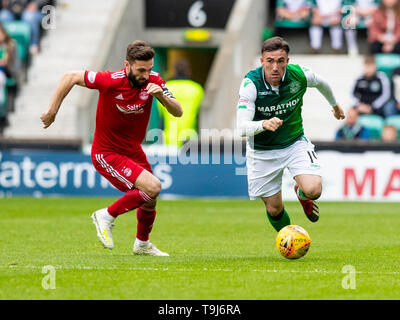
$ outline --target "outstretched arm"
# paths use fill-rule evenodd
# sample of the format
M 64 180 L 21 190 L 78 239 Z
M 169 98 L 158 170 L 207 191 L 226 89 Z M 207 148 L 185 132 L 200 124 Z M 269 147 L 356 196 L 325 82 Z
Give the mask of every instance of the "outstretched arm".
M 47 111 L 43 112 L 40 118 L 43 123 L 43 128 L 48 128 L 55 120 L 57 114 L 62 103 L 64 99 L 68 94 L 74 85 L 85 86 L 84 75 L 84 71 L 71 71 L 66 73 L 65 73 L 59 82 L 53 95 L 51 99 L 50 105 Z
M 165 108 L 166 108 L 169 113 L 176 117 L 181 117 L 183 113 L 183 111 L 181 106 L 178 100 L 173 97 L 172 94 L 170 94 L 168 90 L 164 90 L 157 84 L 153 83 L 149 83 L 146 89 L 149 94 L 157 98 Z

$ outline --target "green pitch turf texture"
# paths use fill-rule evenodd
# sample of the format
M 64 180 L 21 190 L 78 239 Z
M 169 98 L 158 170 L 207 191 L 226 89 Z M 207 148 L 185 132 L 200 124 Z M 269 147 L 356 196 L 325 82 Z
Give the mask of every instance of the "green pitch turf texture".
M 243 200 L 207 200 L 158 201 L 158 213 L 151 239 L 160 249 L 169 253 L 171 257 L 153 257 L 133 256 L 132 249 L 136 228 L 136 218 L 134 213 L 122 215 L 116 221 L 113 233 L 115 247 L 112 251 L 102 248 L 96 236 L 95 228 L 90 217 L 93 210 L 107 206 L 114 198 L 44 198 L 40 199 L 24 198 L 2 198 L 0 202 L 1 227 L 0 248 L 0 299 L 174 299 L 211 299 L 215 300 L 234 299 L 400 299 L 400 205 L 396 203 L 332 203 L 320 202 L 321 219 L 315 225 L 307 220 L 298 202 L 285 203 L 293 224 L 301 225 L 309 232 L 311 239 L 311 248 L 303 260 L 288 260 L 280 256 L 275 248 L 275 232 L 268 222 L 261 202 L 254 202 Z M 55 289 L 45 290 L 42 286 L 43 273 L 42 268 L 48 265 L 55 267 Z M 355 268 L 355 288 L 344 289 L 341 283 L 351 284 L 347 273 L 342 273 L 343 267 L 349 265 Z

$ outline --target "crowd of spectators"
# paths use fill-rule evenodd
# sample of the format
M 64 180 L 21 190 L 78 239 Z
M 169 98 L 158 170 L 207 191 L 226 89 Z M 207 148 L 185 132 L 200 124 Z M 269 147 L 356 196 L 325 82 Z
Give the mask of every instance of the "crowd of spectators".
M 19 87 L 20 83 L 27 80 L 27 69 L 29 68 L 31 57 L 39 53 L 41 49 L 41 39 L 45 31 L 42 25 L 42 20 L 45 15 L 46 11 L 44 7 L 49 5 L 56 6 L 56 0 L 0 0 L 0 137 L 4 129 L 8 124 L 8 117 L 9 113 L 14 111 L 14 103 Z
M 395 141 L 398 137 L 397 133 L 400 131 L 400 68 L 393 69 L 391 80 L 383 71 L 377 71 L 375 56 L 371 55 L 364 56 L 364 70 L 360 76 L 355 81 L 351 91 L 352 101 L 350 108 L 347 113 L 345 124 L 336 132 L 336 139 L 352 140 L 357 139 L 363 140 L 374 139 L 378 139 L 389 142 Z M 395 129 L 396 135 L 392 134 Z
M 310 40 L 310 52 L 314 54 L 321 52 L 322 47 L 324 30 L 329 30 L 331 53 L 344 53 L 344 39 L 347 48 L 347 52 L 351 57 L 360 54 L 358 32 L 361 28 L 366 31 L 366 38 L 364 35 L 364 67 L 359 77 L 355 79 L 351 93 L 351 104 L 347 113 L 345 124 L 336 132 L 336 139 L 355 140 L 369 140 L 396 141 L 400 132 L 400 63 L 392 69 L 381 71 L 377 65 L 376 56 L 389 54 L 395 57 L 400 61 L 400 0 L 276 0 L 275 24 L 276 28 L 307 28 Z
M 312 53 L 317 53 L 321 51 L 324 29 L 329 30 L 332 52 L 339 53 L 343 52 L 343 39 L 345 37 L 348 53 L 352 55 L 359 53 L 357 38 L 357 31 L 361 29 L 366 29 L 368 36 L 367 40 L 368 44 L 368 49 L 370 54 L 382 53 L 400 53 L 400 4 L 399 0 L 276 0 L 276 9 L 275 20 L 278 25 L 283 21 L 287 22 L 286 26 L 293 27 L 309 27 L 310 47 Z

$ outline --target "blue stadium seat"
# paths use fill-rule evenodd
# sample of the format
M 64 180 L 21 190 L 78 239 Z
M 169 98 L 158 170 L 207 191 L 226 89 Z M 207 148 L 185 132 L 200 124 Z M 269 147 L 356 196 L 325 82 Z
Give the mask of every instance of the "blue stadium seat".
M 25 60 L 29 51 L 31 33 L 29 24 L 23 21 L 12 21 L 3 23 L 6 30 L 12 38 L 16 40 L 17 44 L 19 47 L 18 52 L 18 56 L 23 60 Z
M 397 128 L 398 134 L 400 138 L 400 115 L 392 115 L 394 116 L 387 117 L 385 121 L 385 124 L 388 125 L 392 125 Z
M 393 69 L 400 67 L 400 55 L 398 54 L 385 53 L 375 54 L 375 60 L 377 68 L 377 70 L 386 73 L 386 74 L 390 79 Z
M 381 132 L 384 126 L 385 122 L 383 118 L 380 116 L 371 114 L 369 115 L 360 115 L 358 121 L 361 125 L 369 131 L 369 135 L 371 139 L 380 139 L 381 135 Z

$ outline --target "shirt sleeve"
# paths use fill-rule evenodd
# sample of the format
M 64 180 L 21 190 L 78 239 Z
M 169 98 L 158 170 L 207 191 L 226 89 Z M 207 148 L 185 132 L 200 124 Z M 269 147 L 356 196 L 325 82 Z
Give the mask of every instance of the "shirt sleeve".
M 237 119 L 236 124 L 239 135 L 243 137 L 248 136 L 253 136 L 265 130 L 262 126 L 263 120 L 257 121 L 253 121 L 254 116 L 255 112 L 255 101 L 257 97 L 257 90 L 253 82 L 249 78 L 245 78 L 242 82 L 240 87 L 239 96 L 239 100 L 237 106 Z
M 337 103 L 331 88 L 329 84 L 323 79 L 318 75 L 314 73 L 308 68 L 301 66 L 303 67 L 301 67 L 306 77 L 307 81 L 307 87 L 310 87 L 317 88 L 319 92 L 323 95 L 330 105 L 333 107 L 337 105 Z
M 105 71 L 96 72 L 87 70 L 86 72 L 85 70 L 84 78 L 86 87 L 92 89 L 96 89 L 100 91 L 105 91 L 110 87 L 111 81 L 111 76 L 109 72 Z

